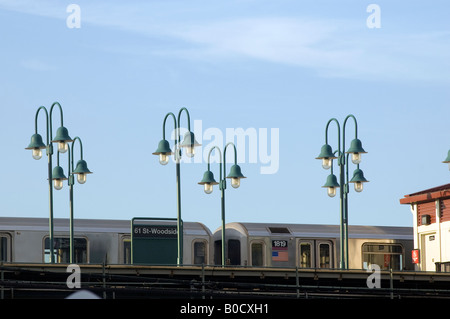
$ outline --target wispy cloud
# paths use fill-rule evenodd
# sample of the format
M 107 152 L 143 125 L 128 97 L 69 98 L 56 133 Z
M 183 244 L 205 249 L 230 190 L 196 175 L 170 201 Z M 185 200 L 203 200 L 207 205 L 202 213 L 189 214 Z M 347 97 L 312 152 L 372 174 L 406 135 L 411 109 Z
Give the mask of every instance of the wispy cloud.
M 449 81 L 447 74 L 450 70 L 450 64 L 447 58 L 450 54 L 450 32 L 435 32 L 427 34 L 395 34 L 376 30 L 371 34 L 361 28 L 352 21 L 324 20 L 312 20 L 301 18 L 254 18 L 195 25 L 181 28 L 173 34 L 197 46 L 197 50 L 205 55 L 230 56 L 243 56 L 273 62 L 314 69 L 322 76 L 393 80 L 396 79 Z
M 372 80 L 413 80 L 442 82 L 449 83 L 450 63 L 448 59 L 450 52 L 450 31 L 446 30 L 417 34 L 404 34 L 392 31 L 387 27 L 370 31 L 364 27 L 365 20 L 357 21 L 287 16 L 253 17 L 249 11 L 248 17 L 219 16 L 214 19 L 210 16 L 203 15 L 196 19 L 185 17 L 178 12 L 171 14 L 170 7 L 162 2 L 141 3 L 89 2 L 80 2 L 83 28 L 88 24 L 114 29 L 118 29 L 140 34 L 149 38 L 168 39 L 177 45 L 155 47 L 151 53 L 169 55 L 187 59 L 208 59 L 212 60 L 244 58 L 285 64 L 313 70 L 320 76 L 329 77 L 354 78 Z M 0 1 L 0 5 L 10 10 L 61 19 L 65 19 L 67 15 L 59 2 L 47 1 L 40 1 L 38 5 L 31 1 L 22 0 L 18 1 Z

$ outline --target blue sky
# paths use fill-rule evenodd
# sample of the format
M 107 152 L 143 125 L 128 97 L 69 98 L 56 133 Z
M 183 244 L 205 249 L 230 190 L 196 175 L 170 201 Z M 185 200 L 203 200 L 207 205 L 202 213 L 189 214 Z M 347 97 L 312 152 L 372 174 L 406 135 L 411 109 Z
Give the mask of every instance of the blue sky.
M 339 197 L 329 198 L 322 187 L 328 174 L 316 158 L 324 141 L 325 124 L 334 116 L 342 123 L 347 114 L 354 114 L 358 121 L 359 136 L 367 152 L 360 166 L 369 182 L 362 193 L 349 193 L 349 223 L 361 225 L 413 225 L 409 208 L 398 203 L 405 194 L 448 183 L 450 173 L 443 161 L 450 147 L 448 123 L 450 116 L 450 29 L 448 1 L 289 1 L 242 0 L 238 1 L 0 1 L 0 83 L 2 155 L 0 160 L 4 170 L 0 179 L 0 216 L 48 217 L 47 159 L 33 160 L 29 151 L 24 150 L 34 132 L 34 117 L 38 106 L 60 102 L 64 111 L 64 123 L 72 137 L 79 136 L 83 140 L 84 157 L 93 173 L 84 185 L 75 184 L 75 218 L 129 219 L 136 217 L 176 217 L 175 164 L 161 166 L 153 153 L 162 137 L 162 121 L 167 112 L 177 113 L 181 107 L 187 107 L 202 144 L 193 162 L 181 164 L 182 216 L 185 221 L 200 221 L 214 231 L 220 224 L 220 193 L 218 188 L 208 196 L 198 184 L 206 168 L 205 156 L 213 145 L 224 146 L 227 129 L 241 129 L 257 132 L 257 145 L 248 141 L 240 155 L 242 171 L 247 177 L 238 189 L 228 188 L 226 192 L 226 221 L 339 224 Z M 55 217 L 69 217 L 68 188 L 66 184 L 62 191 L 54 191 Z M 365 10 L 373 2 L 381 9 L 381 28 L 368 28 L 366 21 L 371 13 Z M 81 28 L 69 28 L 67 7 L 72 3 L 79 4 Z M 271 150 L 277 150 L 278 162 L 271 174 L 261 174 Z M 336 127 L 331 125 L 329 140 L 334 149 L 337 143 Z M 353 123 L 348 122 L 346 146 L 353 136 Z M 270 143 L 271 131 L 279 133 L 275 145 Z M 45 120 L 39 118 L 39 132 L 44 135 Z M 59 114 L 54 113 L 54 135 L 59 124 Z M 212 163 L 212 170 L 218 178 L 218 164 Z M 65 170 L 68 156 L 64 154 L 61 159 Z M 181 126 L 186 127 L 186 118 L 183 114 Z M 266 144 L 262 132 L 269 132 Z

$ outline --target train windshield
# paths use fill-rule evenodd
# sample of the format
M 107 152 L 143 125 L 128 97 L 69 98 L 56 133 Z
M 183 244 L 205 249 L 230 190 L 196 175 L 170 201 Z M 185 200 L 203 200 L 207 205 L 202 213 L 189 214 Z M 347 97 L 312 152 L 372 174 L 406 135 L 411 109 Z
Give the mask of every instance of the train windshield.
M 379 266 L 381 270 L 402 270 L 404 266 L 403 263 L 403 254 L 404 250 L 402 245 L 398 244 L 384 244 L 368 243 L 364 243 L 362 247 L 362 258 L 363 268 L 368 269 L 369 264 L 375 264 Z

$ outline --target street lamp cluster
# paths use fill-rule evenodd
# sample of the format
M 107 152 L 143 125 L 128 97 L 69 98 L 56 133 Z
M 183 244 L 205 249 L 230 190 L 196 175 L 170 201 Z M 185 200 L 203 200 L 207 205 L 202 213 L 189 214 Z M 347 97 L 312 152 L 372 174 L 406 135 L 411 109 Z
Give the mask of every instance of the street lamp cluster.
M 174 155 L 176 166 L 177 202 L 177 230 L 178 252 L 177 265 L 183 265 L 183 234 L 181 212 L 181 199 L 180 176 L 180 161 L 182 154 L 180 149 L 185 148 L 187 157 L 193 157 L 195 154 L 195 147 L 200 146 L 190 128 L 190 116 L 188 110 L 184 107 L 180 109 L 177 117 L 171 112 L 167 113 L 163 121 L 163 138 L 159 143 L 157 149 L 153 154 L 159 156 L 159 161 L 161 165 L 166 165 L 169 161 L 170 155 Z M 208 169 L 204 174 L 202 181 L 197 184 L 204 185 L 205 193 L 210 194 L 213 190 L 213 185 L 219 184 L 219 187 L 222 192 L 221 206 L 222 210 L 222 265 L 225 265 L 226 260 L 225 253 L 225 195 L 226 184 L 225 179 L 221 178 L 225 175 L 225 160 L 226 150 L 229 145 L 233 145 L 235 157 L 235 164 L 231 167 L 230 174 L 226 177 L 231 179 L 231 184 L 233 188 L 238 188 L 240 184 L 240 179 L 245 177 L 241 172 L 239 165 L 237 165 L 237 157 L 236 148 L 233 143 L 229 143 L 224 147 L 223 162 L 220 162 L 220 178 L 219 183 L 215 181 L 214 176 L 210 169 L 210 155 L 214 148 L 220 152 L 220 148 L 215 146 L 209 151 L 208 158 Z M 165 133 L 165 125 L 168 117 L 172 117 L 174 122 L 175 135 L 174 152 L 170 147 L 170 143 L 166 140 Z M 183 111 L 187 116 L 188 131 L 184 136 L 183 142 L 181 142 L 180 125 L 180 118 Z
M 367 153 L 362 147 L 361 141 L 357 138 L 358 130 L 356 118 L 350 114 L 344 119 L 342 141 L 341 138 L 341 129 L 338 120 L 334 118 L 330 119 L 327 123 L 325 131 L 325 145 L 322 146 L 321 151 L 316 159 L 322 160 L 322 167 L 325 169 L 331 169 L 331 173 L 328 176 L 326 182 L 322 187 L 327 189 L 328 196 L 333 197 L 336 195 L 336 190 L 340 187 L 340 266 L 341 269 L 348 269 L 348 203 L 349 183 L 353 183 L 356 192 L 361 192 L 363 189 L 363 184 L 368 182 L 365 178 L 363 172 L 359 167 L 361 160 L 361 154 Z M 349 149 L 345 152 L 345 129 L 347 120 L 351 118 L 354 120 L 355 128 L 355 136 L 350 145 Z M 338 147 L 334 152 L 328 142 L 328 128 L 331 122 L 335 122 L 338 130 Z M 352 163 L 358 166 L 354 171 L 352 179 L 349 182 L 348 175 L 349 158 L 350 154 Z M 340 175 L 339 182 L 333 172 L 333 160 L 336 159 L 338 163 Z
M 226 173 L 226 151 L 228 146 L 233 146 L 234 152 L 234 165 L 230 169 L 230 173 L 225 177 L 231 179 L 231 184 L 233 188 L 238 188 L 240 185 L 240 180 L 243 178 L 247 178 L 241 173 L 241 169 L 237 162 L 237 152 L 235 144 L 230 142 L 225 145 L 223 153 L 223 160 L 222 157 L 221 151 L 218 146 L 214 146 L 209 150 L 208 156 L 207 171 L 204 173 L 203 178 L 198 184 L 204 186 L 204 190 L 206 194 L 211 194 L 213 190 L 213 185 L 219 185 L 219 189 L 221 190 L 221 208 L 222 230 L 221 234 L 222 238 L 221 246 L 222 250 L 221 254 L 222 258 L 222 266 L 225 266 L 227 258 L 226 253 L 225 223 L 225 198 L 226 180 L 224 177 Z M 214 176 L 210 169 L 210 155 L 215 148 L 219 153 L 220 162 L 219 173 L 219 183 L 214 178 Z
M 178 251 L 177 262 L 178 266 L 183 264 L 183 238 L 182 234 L 183 232 L 181 214 L 181 197 L 180 174 L 180 161 L 182 154 L 181 149 L 184 148 L 188 157 L 193 157 L 195 154 L 195 147 L 202 145 L 196 141 L 193 131 L 191 133 L 190 124 L 190 116 L 188 110 L 184 107 L 180 109 L 177 117 L 171 112 L 167 113 L 163 121 L 163 139 L 159 142 L 157 150 L 152 154 L 159 156 L 159 160 L 160 164 L 165 165 L 169 162 L 169 156 L 174 155 L 176 166 L 177 201 L 177 241 Z M 170 145 L 165 136 L 165 127 L 168 117 L 172 117 L 174 123 L 174 127 L 176 135 L 174 147 L 174 151 L 171 150 Z M 186 113 L 188 125 L 188 131 L 184 136 L 183 142 L 181 142 L 180 123 L 181 116 L 184 111 Z
M 44 106 L 39 107 L 35 116 L 35 133 L 32 135 L 30 144 L 25 148 L 32 151 L 32 156 L 35 160 L 39 160 L 42 156 L 42 150 L 46 148 L 46 153 L 48 157 L 49 204 L 49 230 L 50 252 L 50 262 L 55 263 L 54 252 L 53 215 L 53 195 L 52 180 L 56 190 L 62 189 L 64 180 L 68 180 L 70 188 L 70 263 L 72 263 L 74 258 L 73 221 L 73 195 L 74 175 L 77 175 L 77 179 L 80 184 L 86 183 L 86 175 L 93 173 L 87 168 L 87 164 L 83 157 L 83 152 L 81 139 L 78 136 L 73 139 L 69 136 L 67 128 L 63 126 L 63 111 L 61 106 L 58 102 L 54 102 L 51 107 L 49 113 Z M 46 118 L 46 143 L 44 144 L 42 137 L 38 132 L 38 118 L 40 111 L 44 111 Z M 57 130 L 55 138 L 52 138 L 52 113 L 55 106 L 59 107 L 60 113 L 60 126 Z M 59 162 L 59 154 L 68 152 L 68 177 L 64 176 L 64 171 Z M 75 170 L 73 164 L 74 144 L 78 139 L 80 146 L 80 160 L 78 161 Z M 52 156 L 54 152 L 52 143 L 57 143 L 57 165 L 52 169 Z M 71 149 L 68 145 L 72 142 Z

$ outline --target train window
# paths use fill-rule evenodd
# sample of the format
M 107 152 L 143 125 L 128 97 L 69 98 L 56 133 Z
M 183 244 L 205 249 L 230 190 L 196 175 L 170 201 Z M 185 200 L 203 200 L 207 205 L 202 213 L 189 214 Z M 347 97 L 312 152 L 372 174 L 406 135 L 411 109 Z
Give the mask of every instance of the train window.
M 362 246 L 362 258 L 363 268 L 367 269 L 370 264 L 377 264 L 381 270 L 387 270 L 391 269 L 396 270 L 403 270 L 403 252 L 404 250 L 402 244 L 376 243 L 364 243 Z
M 10 257 L 9 242 L 10 236 L 6 234 L 0 234 L 0 262 L 5 262 L 10 261 Z
M 130 237 L 126 236 L 124 236 L 122 241 L 123 253 L 123 258 L 122 262 L 125 264 L 131 264 L 131 241 Z
M 299 264 L 301 268 L 312 268 L 312 260 L 311 247 L 311 243 L 306 242 L 302 242 L 301 244 L 300 242 L 300 260 Z
M 263 243 L 259 242 L 254 242 L 253 244 L 252 242 L 251 248 L 252 266 L 263 266 L 263 255 L 264 247 Z
M 194 242 L 193 259 L 193 263 L 197 265 L 202 264 L 207 264 L 207 263 L 206 242 L 202 240 L 203 241 L 198 241 Z
M 54 257 L 56 263 L 70 263 L 70 239 L 66 237 L 55 237 L 54 240 Z M 87 240 L 84 238 L 74 238 L 74 258 L 73 263 L 87 263 Z M 48 263 L 51 261 L 50 255 L 50 241 L 49 237 L 45 237 L 44 261 Z
M 319 246 L 319 267 L 322 268 L 331 268 L 331 245 L 328 243 L 320 243 Z

